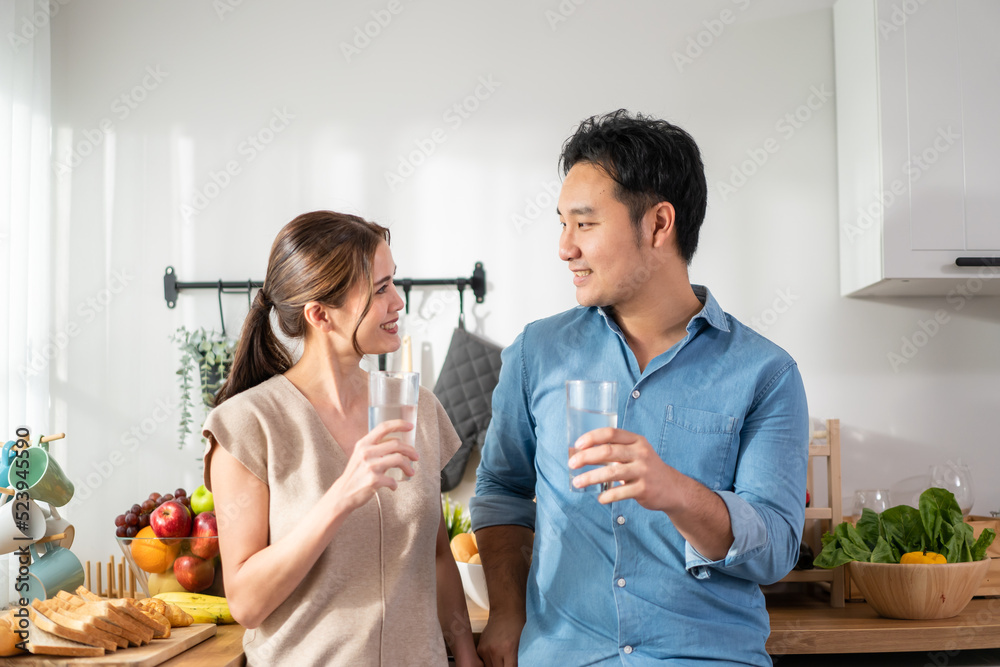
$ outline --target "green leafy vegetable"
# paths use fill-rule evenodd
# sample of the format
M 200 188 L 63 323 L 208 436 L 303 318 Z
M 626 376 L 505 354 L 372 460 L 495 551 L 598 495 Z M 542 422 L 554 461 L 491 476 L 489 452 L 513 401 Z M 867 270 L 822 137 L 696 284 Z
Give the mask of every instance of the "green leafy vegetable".
M 460 503 L 452 501 L 447 494 L 442 494 L 442 505 L 449 541 L 459 534 L 467 532 L 471 532 L 471 519 L 466 516 L 465 510 Z
M 898 563 L 902 554 L 915 551 L 930 551 L 945 555 L 948 563 L 966 562 L 982 560 L 997 534 L 991 527 L 984 529 L 978 539 L 974 539 L 972 526 L 965 522 L 954 495 L 946 489 L 929 488 L 920 495 L 919 510 L 905 505 L 890 508 L 879 514 L 865 508 L 856 526 L 846 522 L 837 525 L 832 532 L 822 536 L 823 549 L 814 560 L 815 567 L 834 568 L 851 561 L 886 563 Z

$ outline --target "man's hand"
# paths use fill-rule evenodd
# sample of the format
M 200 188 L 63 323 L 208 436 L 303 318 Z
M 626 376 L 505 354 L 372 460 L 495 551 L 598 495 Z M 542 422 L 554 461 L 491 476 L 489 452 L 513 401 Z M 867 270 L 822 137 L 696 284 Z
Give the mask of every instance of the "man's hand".
M 678 532 L 703 556 L 713 561 L 725 558 L 734 540 L 728 509 L 720 496 L 696 480 L 681 473 L 664 462 L 644 437 L 621 429 L 603 428 L 587 432 L 575 442 L 576 453 L 569 459 L 569 468 L 575 469 L 585 465 L 600 465 L 605 466 L 574 477 L 573 484 L 578 488 L 597 483 L 618 483 L 599 495 L 599 503 L 606 504 L 631 498 L 647 509 L 665 512 Z
M 476 535 L 490 598 L 490 613 L 488 622 L 481 634 L 477 649 L 486 667 L 516 667 L 520 636 L 526 621 L 526 585 L 532 552 L 533 532 L 526 527 L 514 525 L 498 525 L 477 530 Z
M 477 650 L 484 663 L 485 667 L 516 667 L 520 636 L 526 620 L 523 615 L 519 617 L 515 614 L 503 614 L 491 613 L 488 621 L 481 634 L 478 644 Z
M 569 468 L 574 469 L 587 465 L 601 465 L 605 467 L 581 474 L 574 478 L 573 483 L 577 488 L 600 483 L 619 483 L 600 494 L 599 500 L 603 505 L 633 497 L 639 504 L 647 509 L 669 513 L 675 506 L 674 496 L 677 477 L 683 475 L 664 462 L 644 437 L 621 429 L 601 428 L 587 433 L 580 437 L 575 444 L 576 452 L 569 460 Z

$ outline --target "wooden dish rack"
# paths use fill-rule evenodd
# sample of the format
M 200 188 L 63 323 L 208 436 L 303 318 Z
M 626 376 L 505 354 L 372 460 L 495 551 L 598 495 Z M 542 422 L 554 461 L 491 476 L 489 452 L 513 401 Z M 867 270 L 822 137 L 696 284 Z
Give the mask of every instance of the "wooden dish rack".
M 830 419 L 825 422 L 826 430 L 812 431 L 809 444 L 809 459 L 807 469 L 807 487 L 812 497 L 812 506 L 805 509 L 805 521 L 803 539 L 813 550 L 816 555 L 820 553 L 822 532 L 832 532 L 834 527 L 843 520 L 841 481 L 840 419 Z M 841 566 L 831 570 L 819 568 L 792 571 L 777 583 L 803 582 L 808 583 L 818 583 L 829 590 L 831 607 L 845 607 L 845 568 Z M 818 506 L 814 491 L 814 459 L 825 458 L 827 498 L 825 505 Z
M 127 597 L 135 598 L 137 589 L 140 593 L 139 597 L 144 597 L 140 588 L 138 588 L 135 575 L 128 567 L 124 559 L 116 563 L 115 556 L 111 555 L 107 563 L 97 562 L 93 578 L 91 574 L 91 561 L 84 562 L 84 587 L 99 595 L 110 598 Z

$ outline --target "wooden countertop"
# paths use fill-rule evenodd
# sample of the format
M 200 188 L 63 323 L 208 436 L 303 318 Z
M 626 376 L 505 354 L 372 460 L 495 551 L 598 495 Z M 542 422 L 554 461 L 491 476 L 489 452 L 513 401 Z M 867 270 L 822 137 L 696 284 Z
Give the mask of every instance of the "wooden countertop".
M 216 635 L 163 663 L 161 667 L 242 667 L 245 663 L 245 658 L 242 647 L 242 640 L 245 629 L 240 624 L 218 625 Z
M 973 600 L 959 616 L 938 620 L 901 620 L 881 618 L 864 602 L 849 602 L 842 608 L 834 608 L 824 601 L 800 596 L 767 597 L 772 631 L 765 648 L 772 655 L 797 654 L 826 654 L 931 651 L 1000 648 L 1000 598 L 978 598 Z M 479 634 L 485 625 L 489 613 L 470 602 L 469 606 L 473 632 Z

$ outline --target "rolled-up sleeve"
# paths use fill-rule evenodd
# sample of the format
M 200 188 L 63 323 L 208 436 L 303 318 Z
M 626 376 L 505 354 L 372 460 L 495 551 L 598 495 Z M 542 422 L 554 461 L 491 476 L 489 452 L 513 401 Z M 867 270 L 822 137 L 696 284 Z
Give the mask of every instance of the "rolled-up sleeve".
M 492 397 L 492 416 L 482 451 L 482 456 L 478 469 L 475 495 L 470 501 L 470 511 L 473 531 L 495 525 L 520 525 L 534 530 L 535 514 L 535 426 L 530 410 L 530 394 L 524 358 L 524 332 L 501 354 L 502 364 L 499 380 Z
M 734 541 L 724 559 L 711 562 L 686 543 L 685 568 L 697 578 L 710 578 L 712 569 L 722 570 L 731 575 L 763 584 L 773 583 L 786 575 L 797 562 L 805 512 L 806 470 L 808 459 L 809 421 L 806 397 L 801 377 L 794 363 L 789 363 L 766 384 L 749 410 L 740 435 L 740 447 L 734 491 L 716 491 L 728 508 Z

